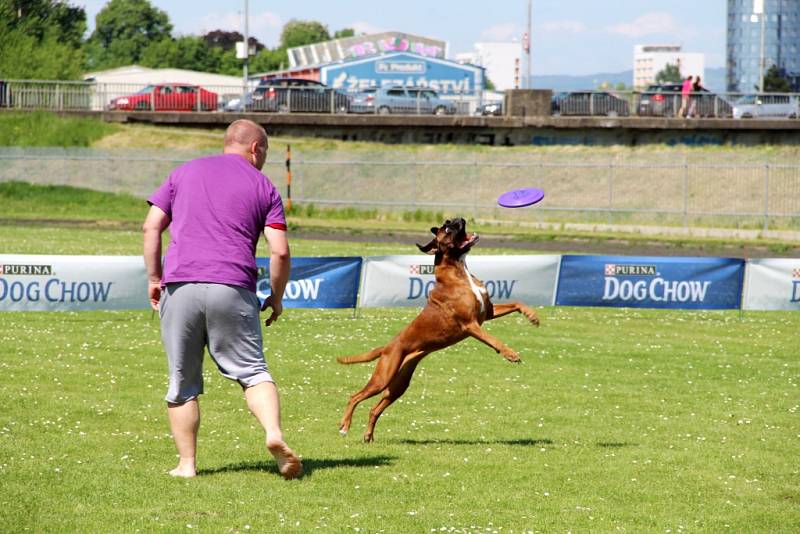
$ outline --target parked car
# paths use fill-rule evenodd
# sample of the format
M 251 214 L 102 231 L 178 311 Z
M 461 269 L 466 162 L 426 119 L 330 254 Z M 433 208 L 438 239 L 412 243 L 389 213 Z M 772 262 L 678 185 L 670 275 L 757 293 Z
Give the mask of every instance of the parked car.
M 733 109 L 733 118 L 739 119 L 756 118 L 796 118 L 800 117 L 800 100 L 797 96 L 791 95 L 746 95 L 735 101 Z
M 656 116 L 675 117 L 681 106 L 681 83 L 665 83 L 663 84 L 652 84 L 646 90 L 639 94 L 637 108 L 637 115 L 644 116 Z M 728 101 L 702 87 L 699 92 L 691 95 L 690 99 L 696 99 L 697 117 L 714 117 L 723 118 L 732 116 L 732 106 Z
M 247 111 L 260 111 L 285 113 L 292 112 L 321 113 L 346 113 L 350 107 L 350 97 L 344 92 L 330 88 L 322 83 L 312 80 L 297 78 L 274 78 L 263 79 L 251 94 L 247 96 L 244 108 Z M 241 111 L 240 103 L 240 109 L 225 108 L 230 111 Z
M 596 115 L 613 117 L 630 115 L 628 101 L 605 91 L 588 91 L 559 92 L 552 97 L 551 106 L 552 115 Z
M 354 96 L 351 104 L 350 111 L 356 113 L 401 114 L 430 114 L 443 115 L 456 113 L 456 105 L 451 101 L 440 97 L 436 91 L 428 88 L 394 86 L 381 88 L 368 89 Z
M 166 111 L 195 111 L 200 110 L 205 111 L 216 110 L 217 106 L 218 95 L 195 85 L 171 83 L 149 85 L 134 94 L 115 98 L 111 100 L 108 109 L 113 110 L 143 110 Z
M 503 101 L 494 101 L 485 103 L 478 107 L 477 114 L 487 116 L 487 115 L 498 116 L 502 116 L 503 112 Z

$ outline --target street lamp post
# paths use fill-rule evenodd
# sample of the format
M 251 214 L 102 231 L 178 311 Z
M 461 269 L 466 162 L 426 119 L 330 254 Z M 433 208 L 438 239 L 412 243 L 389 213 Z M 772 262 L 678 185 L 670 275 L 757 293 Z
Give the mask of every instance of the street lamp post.
M 766 15 L 765 11 L 764 0 L 754 0 L 753 5 L 753 16 L 759 15 L 760 23 L 760 45 L 759 68 L 759 92 L 763 94 L 764 92 L 765 57 L 765 23 Z
M 244 34 L 243 38 L 244 42 L 244 51 L 243 76 L 242 112 L 246 110 L 246 98 L 249 80 L 248 68 L 249 54 L 248 15 L 248 0 L 244 0 Z
M 531 53 L 532 31 L 531 25 L 532 13 L 532 0 L 528 0 L 527 23 L 527 37 L 525 45 L 526 51 L 526 63 L 524 88 L 528 89 L 532 89 L 531 78 Z

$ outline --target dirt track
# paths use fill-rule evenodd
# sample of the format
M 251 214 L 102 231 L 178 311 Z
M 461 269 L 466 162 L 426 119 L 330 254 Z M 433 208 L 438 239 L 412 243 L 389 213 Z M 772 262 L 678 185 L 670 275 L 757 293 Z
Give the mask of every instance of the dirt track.
M 727 246 L 698 246 L 652 241 L 628 241 L 623 239 L 605 240 L 575 239 L 569 238 L 538 241 L 506 238 L 500 235 L 489 235 L 483 234 L 479 246 L 486 248 L 501 248 L 558 253 L 575 253 L 617 255 L 660 256 L 710 256 L 743 258 L 776 257 L 800 257 L 800 246 L 776 249 L 766 246 L 745 245 L 738 243 Z M 403 233 L 381 234 L 350 234 L 343 232 L 325 232 L 314 230 L 294 229 L 291 238 L 321 240 L 365 242 L 397 243 L 412 246 L 426 237 Z

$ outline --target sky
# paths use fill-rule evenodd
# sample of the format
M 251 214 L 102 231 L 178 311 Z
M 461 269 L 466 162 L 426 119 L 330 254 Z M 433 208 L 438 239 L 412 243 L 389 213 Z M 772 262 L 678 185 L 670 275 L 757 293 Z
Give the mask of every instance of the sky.
M 631 70 L 634 44 L 681 44 L 685 52 L 705 53 L 705 68 L 724 67 L 725 60 L 726 0 L 532 0 L 532 75 L 580 75 Z M 264 0 L 249 0 L 249 33 L 270 48 L 277 45 L 282 26 L 291 19 L 319 21 L 328 27 L 330 33 L 343 28 L 353 28 L 358 33 L 397 31 L 443 40 L 449 43 L 448 57 L 454 58 L 457 53 L 472 51 L 475 42 L 520 40 L 527 27 L 527 0 L 498 0 L 475 2 L 452 0 L 404 0 L 400 2 L 359 0 L 304 0 L 296 2 L 275 2 Z M 168 13 L 175 35 L 199 35 L 217 29 L 243 32 L 244 0 L 219 1 L 205 0 L 151 0 L 151 4 Z M 70 4 L 85 7 L 91 32 L 95 17 L 105 4 L 105 0 L 70 0 Z

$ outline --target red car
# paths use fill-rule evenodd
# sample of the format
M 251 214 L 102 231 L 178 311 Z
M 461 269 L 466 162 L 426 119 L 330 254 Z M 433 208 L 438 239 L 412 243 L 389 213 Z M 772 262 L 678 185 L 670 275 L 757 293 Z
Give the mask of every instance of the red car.
M 162 84 L 149 85 L 136 93 L 112 99 L 109 105 L 110 110 L 174 111 L 205 111 L 216 110 L 218 98 L 217 94 L 194 85 L 166 83 Z

